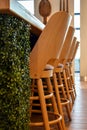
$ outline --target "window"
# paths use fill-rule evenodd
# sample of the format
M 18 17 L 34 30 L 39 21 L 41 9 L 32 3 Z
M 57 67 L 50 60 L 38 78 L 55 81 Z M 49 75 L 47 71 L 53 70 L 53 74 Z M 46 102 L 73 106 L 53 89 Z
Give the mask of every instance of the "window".
M 22 5 L 33 14 L 34 14 L 34 0 L 18 0 L 18 2 Z
M 76 31 L 75 36 L 77 37 L 77 40 L 80 40 L 79 38 L 81 37 L 79 36 L 80 35 L 80 0 L 74 0 L 74 26 Z M 79 35 L 78 34 L 79 34 Z
M 74 13 L 80 13 L 80 0 L 74 0 Z
M 80 41 L 80 0 L 74 0 L 74 22 L 75 32 L 75 36 L 76 36 L 78 41 Z M 80 72 L 80 45 L 79 47 L 76 54 L 75 59 L 75 72 Z
M 79 29 L 80 31 L 80 13 L 75 13 L 74 16 L 74 27 L 78 30 Z

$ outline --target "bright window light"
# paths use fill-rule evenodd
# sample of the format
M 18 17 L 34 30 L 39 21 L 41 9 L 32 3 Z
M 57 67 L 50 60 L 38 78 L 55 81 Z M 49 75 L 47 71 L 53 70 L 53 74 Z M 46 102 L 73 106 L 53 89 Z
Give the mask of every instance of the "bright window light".
M 74 0 L 74 13 L 80 13 L 80 0 Z
M 74 34 L 76 38 L 77 36 L 77 40 L 80 41 L 80 0 L 74 0 L 74 20 L 75 34 Z M 80 45 L 79 47 L 76 54 L 75 59 L 80 59 Z M 78 64 L 77 66 L 79 66 Z M 77 67 L 76 68 L 77 70 Z
M 80 41 L 80 30 L 77 30 L 76 28 L 75 33 L 75 37 L 77 37 L 77 40 Z
M 18 0 L 18 2 L 22 5 L 33 14 L 34 14 L 34 0 Z
M 74 27 L 76 28 L 80 28 L 80 15 L 74 15 Z

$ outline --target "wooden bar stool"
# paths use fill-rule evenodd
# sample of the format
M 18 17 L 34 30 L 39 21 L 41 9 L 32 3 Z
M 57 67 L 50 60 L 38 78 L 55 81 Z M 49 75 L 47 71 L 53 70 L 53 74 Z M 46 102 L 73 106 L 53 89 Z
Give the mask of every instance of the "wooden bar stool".
M 64 41 L 63 47 L 60 54 L 59 58 L 57 62 L 54 66 L 55 67 L 54 72 L 56 75 L 57 84 L 58 88 L 56 88 L 60 90 L 61 88 L 62 95 L 62 97 L 60 92 L 60 97 L 62 106 L 66 108 L 67 113 L 69 121 L 70 120 L 71 120 L 70 110 L 69 106 L 70 102 L 70 96 L 67 96 L 69 95 L 69 91 L 67 86 L 66 91 L 67 93 L 65 93 L 65 89 L 63 84 L 61 74 L 63 71 L 64 65 L 63 65 L 68 54 L 68 51 L 66 51 L 70 48 L 74 34 L 74 28 L 70 26 L 66 37 L 65 42 Z M 58 96 L 57 91 L 57 90 L 55 90 L 56 100 L 57 98 L 57 94 Z M 58 64 L 61 63 L 60 65 Z M 68 93 L 68 95 L 66 94 Z
M 39 112 L 41 113 L 42 117 L 42 121 L 37 121 L 33 122 L 32 121 L 28 124 L 31 126 L 43 126 L 45 130 L 50 130 L 52 125 L 55 124 L 58 126 L 59 130 L 65 130 L 65 127 L 63 123 L 63 118 L 61 114 L 58 110 L 52 86 L 50 80 L 50 76 L 51 78 L 53 74 L 53 70 L 52 65 L 50 68 L 49 64 L 57 57 L 59 57 L 60 52 L 63 45 L 62 44 L 66 36 L 69 25 L 70 25 L 71 17 L 68 13 L 64 12 L 57 12 L 51 17 L 41 34 L 34 47 L 30 55 L 30 74 L 31 78 L 33 81 L 33 85 L 30 85 L 34 87 L 35 85 L 37 88 L 37 96 L 34 95 L 33 91 L 31 91 L 30 103 L 31 103 L 30 109 L 31 117 L 32 117 L 33 108 L 32 105 L 34 100 L 39 100 L 41 109 Z M 46 99 L 49 99 L 52 107 L 52 111 L 48 112 L 47 105 L 49 105 L 50 104 L 46 104 Z M 44 79 L 46 82 L 46 84 L 48 92 L 45 93 L 44 86 Z M 51 119 L 53 120 L 50 120 L 49 116 L 50 113 L 55 117 Z M 37 113 L 38 111 L 36 110 L 33 112 Z M 60 31 L 61 28 L 61 33 Z M 59 107 L 61 107 L 60 105 Z
M 33 122 L 29 124 L 32 126 L 41 126 L 47 127 L 47 125 L 49 126 L 50 124 L 50 127 L 46 128 L 48 129 L 48 128 L 51 129 L 52 127 L 55 128 L 54 125 L 57 124 L 59 129 L 62 130 L 62 125 L 61 123 L 62 117 L 59 113 L 57 109 L 56 103 L 55 101 L 55 97 L 53 95 L 52 85 L 51 84 L 50 77 L 52 77 L 53 73 L 53 69 L 49 68 L 50 69 L 46 68 L 45 67 L 44 71 L 43 71 L 40 79 L 34 79 L 37 81 L 35 81 L 36 83 L 35 84 L 38 88 L 38 94 L 37 96 L 33 95 L 34 96 L 30 97 L 30 100 L 36 101 L 40 100 L 40 103 L 31 104 L 32 105 L 38 106 L 38 104 L 41 108 L 41 106 L 43 103 L 43 108 L 42 108 L 39 110 L 35 108 L 34 110 L 34 108 L 32 109 L 31 110 L 32 113 L 36 113 L 40 114 L 40 113 L 42 114 L 43 112 L 43 118 L 39 120 L 41 121 L 37 122 Z M 46 81 L 45 83 L 47 87 L 46 92 L 45 94 L 44 89 L 44 87 L 43 80 L 47 80 Z M 46 124 L 48 120 L 48 125 L 47 123 L 46 126 L 44 126 L 44 124 L 45 122 Z M 49 101 L 49 103 L 46 103 L 46 101 Z M 50 105 L 51 107 L 49 110 Z M 52 120 L 51 118 L 52 115 Z M 47 90 L 48 88 L 48 92 Z M 41 101 L 42 103 L 41 105 Z M 51 112 L 50 110 L 51 108 Z
M 70 102 L 70 109 L 72 109 L 72 103 L 71 94 L 71 90 L 69 90 L 69 85 L 67 81 L 67 79 L 65 67 L 67 60 L 70 50 L 70 48 L 76 43 L 74 43 L 76 38 L 72 38 L 74 39 L 70 41 L 72 41 L 71 44 L 65 44 L 67 45 L 63 47 L 63 50 L 60 56 L 61 58 L 59 59 L 62 59 L 61 62 L 58 63 L 62 63 L 56 67 L 59 68 L 61 68 L 62 69 L 61 74 L 62 80 L 65 90 L 67 98 Z M 67 52 L 67 48 L 69 48 L 68 50 Z M 66 54 L 66 55 L 65 56 L 65 54 Z M 62 64 L 62 65 L 61 66 L 61 64 Z
M 71 99 L 73 105 L 75 98 L 74 90 L 70 76 L 69 67 L 69 61 L 68 63 L 69 59 L 71 59 L 75 46 L 77 41 L 76 42 L 77 38 L 75 36 L 73 39 L 72 46 L 70 48 L 69 53 L 67 59 L 65 63 L 65 68 L 64 66 L 65 72 L 65 76 L 66 78 L 65 79 L 67 80 L 68 90 L 69 88 L 69 92 Z
M 71 57 L 68 61 L 68 71 L 71 81 L 71 83 L 74 89 L 74 95 L 76 98 L 76 90 L 74 80 L 72 69 L 72 63 L 75 57 L 77 50 L 79 46 L 79 41 L 77 41 L 73 50 L 72 56 Z

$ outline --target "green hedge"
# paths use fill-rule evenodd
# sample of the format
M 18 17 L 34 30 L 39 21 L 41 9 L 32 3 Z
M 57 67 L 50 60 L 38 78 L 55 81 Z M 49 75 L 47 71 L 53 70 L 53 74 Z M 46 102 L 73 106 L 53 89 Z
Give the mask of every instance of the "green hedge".
M 13 16 L 6 14 L 0 14 L 0 130 L 29 130 L 27 123 L 28 125 L 29 121 L 29 102 L 30 88 L 29 90 L 30 85 L 29 70 L 29 62 L 30 44 L 29 40 L 30 38 L 30 26 L 25 22 Z

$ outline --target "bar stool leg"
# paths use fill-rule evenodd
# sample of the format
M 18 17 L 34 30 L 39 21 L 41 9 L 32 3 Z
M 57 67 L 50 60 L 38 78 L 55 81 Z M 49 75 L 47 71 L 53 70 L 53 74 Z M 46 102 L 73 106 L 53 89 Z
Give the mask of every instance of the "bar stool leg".
M 66 108 L 69 119 L 70 122 L 71 120 L 70 109 L 68 105 L 66 105 Z
M 70 110 L 69 103 L 66 104 L 65 102 L 66 105 L 64 105 L 66 109 L 68 115 L 69 121 L 71 121 L 71 117 Z M 57 74 L 56 75 L 58 74 L 59 81 L 60 86 L 62 84 L 63 84 L 61 77 L 60 71 L 59 73 L 55 73 Z M 62 90 L 64 100 L 65 98 L 66 100 L 66 93 L 65 95 L 64 84 L 61 88 Z M 63 104 L 62 103 L 62 105 L 63 105 Z
M 58 84 L 62 85 L 64 83 L 62 81 L 60 71 L 58 74 L 59 81 L 60 83 Z M 64 89 L 64 85 L 60 88 L 62 89 L 63 97 L 66 98 L 65 90 Z M 57 73 L 56 72 L 56 74 L 57 74 Z
M 53 108 L 55 113 L 59 113 L 57 107 L 56 100 L 54 96 L 52 96 L 52 99 L 51 97 Z M 48 89 L 50 90 L 47 90 L 51 93 L 53 93 L 53 90 L 50 78 L 45 79 L 47 80 Z M 58 124 L 60 130 L 64 130 L 62 128 L 62 125 L 60 121 Z
M 31 122 L 29 124 L 31 128 L 34 127 L 40 127 L 38 126 L 44 127 L 44 130 L 50 130 L 54 128 L 55 127 L 57 127 L 58 130 L 63 130 L 61 120 L 62 120 L 62 116 L 59 112 L 57 106 L 55 97 L 53 91 L 52 84 L 51 86 L 50 73 L 54 74 L 53 73 L 51 70 L 47 70 L 43 72 L 42 77 L 43 78 L 35 79 L 35 82 L 33 82 L 32 87 L 33 87 L 32 90 L 33 94 L 30 98 L 30 100 L 32 100 L 34 101 L 31 101 L 31 105 L 34 106 L 30 109 L 33 115 L 33 113 L 41 113 L 41 118 L 42 116 L 41 120 L 37 121 L 39 120 L 37 118 L 36 121 L 31 120 Z M 34 107 L 40 107 L 40 110 L 39 110 L 36 108 Z M 50 108 L 51 106 L 51 110 Z
M 70 110 L 72 110 L 72 104 L 69 92 L 69 88 L 68 87 L 66 75 L 65 70 L 63 70 L 63 74 L 65 85 L 67 96 L 68 100 L 69 98 L 70 104 L 69 103 L 70 106 Z
M 41 79 L 37 79 L 38 92 L 40 100 L 41 107 L 42 113 L 44 124 L 45 130 L 50 130 L 49 122 L 48 119 L 48 115 L 47 117 L 48 113 L 47 115 L 46 104 L 46 102 L 45 101 L 43 88 L 42 81 Z
M 71 77 L 70 78 L 69 68 L 66 68 L 65 70 L 67 77 L 67 81 L 69 90 L 70 96 L 71 94 L 72 104 L 74 104 L 75 97 L 74 88 L 72 84 Z
M 76 96 L 76 91 L 74 79 L 73 74 L 71 68 L 71 64 L 69 67 L 69 71 L 71 80 L 74 90 L 75 98 Z
M 58 87 L 56 76 L 55 72 L 53 75 L 54 88 L 55 90 L 57 103 L 59 111 L 63 118 L 62 117 L 62 122 L 63 130 L 66 130 L 64 119 L 64 117 L 61 104 L 59 92 Z

